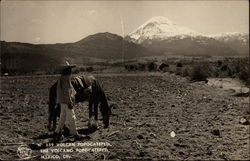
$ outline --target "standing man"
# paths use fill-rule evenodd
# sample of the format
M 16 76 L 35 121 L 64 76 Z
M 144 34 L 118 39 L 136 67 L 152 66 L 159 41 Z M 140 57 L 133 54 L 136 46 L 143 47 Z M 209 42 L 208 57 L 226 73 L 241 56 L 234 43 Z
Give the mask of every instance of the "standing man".
M 56 95 L 57 93 L 56 102 L 58 104 L 60 104 L 61 108 L 59 123 L 55 131 L 55 139 L 60 139 L 62 135 L 62 130 L 65 124 L 69 129 L 70 129 L 70 135 L 76 137 L 80 136 L 79 135 L 76 129 L 75 118 L 73 107 L 75 103 L 75 100 L 74 100 L 76 92 L 73 87 L 71 83 L 71 79 L 72 69 L 73 67 L 74 69 L 75 65 L 70 65 L 66 60 L 66 64 L 62 66 L 61 73 L 61 75 L 57 83 L 57 90 Z M 66 125 L 65 122 L 66 123 L 68 124 Z

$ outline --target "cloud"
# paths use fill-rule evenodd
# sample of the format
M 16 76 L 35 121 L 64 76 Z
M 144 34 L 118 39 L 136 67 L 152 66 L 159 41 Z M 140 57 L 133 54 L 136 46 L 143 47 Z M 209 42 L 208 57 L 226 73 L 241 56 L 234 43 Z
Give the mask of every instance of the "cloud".
M 31 21 L 33 23 L 42 23 L 42 21 L 41 20 L 36 18 L 32 18 Z
M 38 42 L 42 39 L 40 37 L 36 37 L 35 40 L 37 42 Z
M 37 22 L 37 19 L 33 18 L 32 17 L 31 22 Z
M 83 18 L 87 18 L 97 13 L 97 11 L 93 9 L 92 10 L 88 10 L 88 11 L 80 14 L 80 17 Z
M 87 15 L 91 16 L 92 15 L 96 14 L 97 12 L 97 11 L 93 9 L 94 10 L 89 10 L 87 11 Z
M 56 17 L 56 14 L 53 12 L 50 13 L 51 17 Z

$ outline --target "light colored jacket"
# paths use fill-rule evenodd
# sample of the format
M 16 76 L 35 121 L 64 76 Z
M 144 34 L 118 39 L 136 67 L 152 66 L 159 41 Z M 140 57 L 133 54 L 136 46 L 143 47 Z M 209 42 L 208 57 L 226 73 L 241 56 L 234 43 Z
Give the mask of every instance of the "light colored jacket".
M 71 83 L 71 75 L 61 75 L 61 76 L 57 83 L 57 96 L 56 103 L 61 104 L 72 104 L 70 105 L 74 104 L 74 97 L 76 93 L 76 91 L 74 89 L 72 84 Z

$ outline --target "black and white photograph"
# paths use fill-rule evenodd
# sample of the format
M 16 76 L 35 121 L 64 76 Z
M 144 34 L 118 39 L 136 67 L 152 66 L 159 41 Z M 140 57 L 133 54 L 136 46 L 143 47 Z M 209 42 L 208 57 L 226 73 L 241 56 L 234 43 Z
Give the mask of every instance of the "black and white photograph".
M 249 89 L 250 85 L 249 56 L 249 0 L 162 0 L 158 1 L 148 0 L 39 0 L 0 0 L 0 17 L 0 157 L 0 161 L 27 160 L 57 160 L 76 161 L 109 160 L 113 161 L 132 160 L 250 160 L 250 103 Z

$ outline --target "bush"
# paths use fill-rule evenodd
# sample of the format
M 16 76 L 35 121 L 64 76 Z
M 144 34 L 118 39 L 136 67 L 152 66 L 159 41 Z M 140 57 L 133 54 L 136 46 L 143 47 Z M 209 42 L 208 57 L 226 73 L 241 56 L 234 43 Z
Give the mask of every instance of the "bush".
M 220 68 L 222 66 L 222 62 L 223 61 L 219 60 L 218 59 L 217 64 Z
M 93 67 L 87 67 L 86 70 L 87 72 L 91 72 L 95 70 L 94 69 Z
M 229 69 L 228 74 L 229 76 L 234 78 L 235 77 L 236 77 L 243 81 L 244 82 L 249 85 L 250 84 L 249 80 L 250 82 L 249 66 L 249 58 L 239 58 L 237 59 L 233 59 L 231 60 L 229 66 L 228 64 Z
M 126 65 L 124 66 L 126 70 L 131 71 L 137 71 L 138 69 L 138 65 L 136 64 L 128 64 L 130 65 Z
M 190 75 L 191 80 L 196 81 L 207 81 L 208 74 L 206 70 L 204 70 L 204 67 L 200 65 L 197 65 L 193 67 L 191 72 Z
M 140 63 L 138 63 L 138 70 L 143 71 L 145 70 L 146 66 L 146 64 Z
M 243 66 L 241 69 L 241 70 L 238 74 L 238 78 L 243 81 L 248 85 L 250 84 L 249 80 L 250 82 L 250 77 L 249 68 L 247 66 Z
M 175 73 L 177 75 L 182 75 L 182 68 L 181 67 L 177 67 Z
M 244 81 L 247 82 L 249 78 L 249 73 L 248 72 L 244 70 L 245 71 L 242 71 L 240 72 L 238 77 L 240 77 L 238 78 Z
M 157 64 L 153 62 L 150 62 L 147 67 L 148 67 L 148 71 L 156 71 L 157 69 Z
M 227 64 L 223 65 L 220 69 L 222 71 L 227 71 L 228 69 L 228 65 Z
M 166 72 L 169 70 L 169 65 L 166 63 L 162 63 L 159 67 L 159 71 Z
M 176 65 L 176 67 L 183 67 L 183 64 L 180 62 L 179 61 Z
M 190 75 L 190 72 L 188 67 L 184 68 L 182 72 L 182 76 L 185 77 Z

